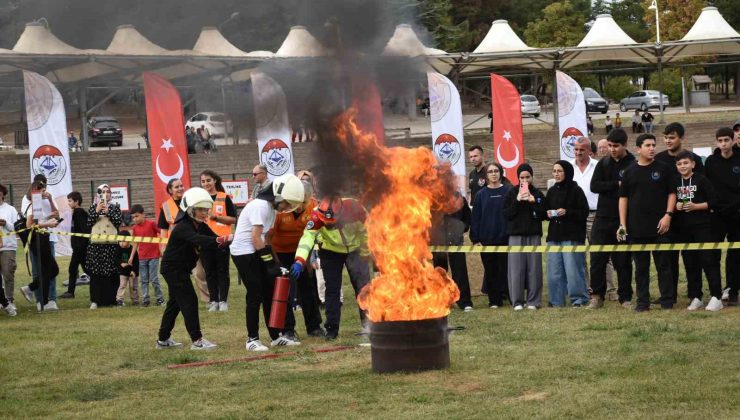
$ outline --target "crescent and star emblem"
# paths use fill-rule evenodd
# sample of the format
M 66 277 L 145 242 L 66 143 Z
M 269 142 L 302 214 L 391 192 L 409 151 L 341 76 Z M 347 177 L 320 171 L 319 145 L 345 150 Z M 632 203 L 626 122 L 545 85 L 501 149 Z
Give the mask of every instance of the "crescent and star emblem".
M 520 157 L 519 150 L 518 146 L 515 145 L 515 155 L 514 159 L 510 160 L 505 160 L 500 153 L 500 149 L 502 145 L 501 142 L 496 149 L 496 154 L 498 162 L 506 169 L 510 169 L 515 167 L 519 161 Z M 505 129 L 503 137 L 506 141 L 510 143 L 511 135 L 509 131 Z
M 173 174 L 164 174 L 160 167 L 159 162 L 160 155 L 158 153 L 156 161 L 156 171 L 159 178 L 163 183 L 168 183 L 171 179 L 178 178 L 182 178 L 184 171 L 184 163 L 182 159 L 179 154 L 177 155 L 179 162 L 179 166 L 178 170 Z M 169 150 L 175 147 L 172 143 L 172 139 L 168 138 L 166 139 L 162 139 L 162 144 L 161 148 L 165 149 L 168 154 Z

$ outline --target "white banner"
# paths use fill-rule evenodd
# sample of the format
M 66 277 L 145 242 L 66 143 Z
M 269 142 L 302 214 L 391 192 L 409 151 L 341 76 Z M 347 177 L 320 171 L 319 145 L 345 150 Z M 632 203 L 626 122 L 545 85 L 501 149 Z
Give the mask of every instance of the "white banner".
M 226 192 L 226 193 L 230 195 L 235 206 L 243 206 L 247 204 L 250 198 L 249 191 L 249 179 L 240 179 L 236 180 L 222 181 L 222 184 Z
M 295 172 L 291 141 L 291 131 L 288 118 L 285 94 L 279 84 L 262 72 L 255 72 L 251 75 L 253 100 L 260 161 L 267 169 L 269 180 L 285 174 Z
M 467 189 L 465 166 L 465 152 L 463 130 L 463 123 L 460 97 L 456 87 L 449 79 L 439 73 L 427 72 L 431 119 L 433 151 L 438 160 L 443 163 L 448 161 L 456 177 L 459 190 L 464 197 Z
M 574 150 L 575 140 L 579 137 L 588 137 L 586 107 L 582 90 L 578 83 L 573 79 L 561 71 L 557 71 L 558 112 L 560 147 L 560 155 L 562 160 L 571 160 L 575 158 Z
M 44 77 L 36 73 L 23 71 L 25 91 L 26 114 L 27 118 L 31 179 L 38 174 L 44 174 L 47 179 L 47 191 L 53 196 L 60 217 L 64 219 L 57 230 L 69 232 L 71 225 L 71 211 L 67 202 L 67 194 L 72 192 L 72 183 L 71 170 L 67 140 L 66 116 L 63 101 L 61 95 L 52 83 Z M 55 248 L 57 255 L 71 255 L 71 248 L 68 236 L 59 235 Z
M 130 210 L 129 190 L 127 185 L 109 185 L 111 192 L 111 202 L 119 205 L 122 212 L 129 212 Z

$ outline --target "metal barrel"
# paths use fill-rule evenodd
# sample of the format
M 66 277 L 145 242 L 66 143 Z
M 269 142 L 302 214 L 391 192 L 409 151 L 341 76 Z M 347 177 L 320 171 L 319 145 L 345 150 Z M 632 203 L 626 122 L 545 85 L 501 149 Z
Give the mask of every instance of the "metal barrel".
M 447 317 L 410 321 L 394 321 L 371 323 L 369 336 L 371 347 L 372 370 L 377 373 L 407 372 L 442 369 L 449 367 L 450 363 Z

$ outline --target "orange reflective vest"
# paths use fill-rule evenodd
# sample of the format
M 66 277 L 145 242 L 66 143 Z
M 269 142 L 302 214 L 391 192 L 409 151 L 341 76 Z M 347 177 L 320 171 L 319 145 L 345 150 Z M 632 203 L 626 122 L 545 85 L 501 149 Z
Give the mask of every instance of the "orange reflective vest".
M 312 210 L 317 206 L 316 200 L 311 198 L 309 203 L 305 207 L 304 211 L 297 217 L 294 212 L 277 214 L 272 229 L 271 244 L 274 251 L 280 253 L 295 253 L 306 226 L 311 219 Z
M 169 237 L 169 235 L 174 227 L 175 220 L 180 210 L 178 206 L 175 202 L 173 198 L 169 198 L 162 206 L 162 209 L 165 219 L 169 225 L 169 229 L 165 232 L 165 237 Z
M 213 215 L 218 216 L 227 216 L 226 201 L 227 194 L 223 192 L 217 192 L 216 198 L 214 201 L 211 211 Z M 232 227 L 231 225 L 218 222 L 214 220 L 207 220 L 207 224 L 216 235 L 221 236 L 229 235 L 231 233 Z

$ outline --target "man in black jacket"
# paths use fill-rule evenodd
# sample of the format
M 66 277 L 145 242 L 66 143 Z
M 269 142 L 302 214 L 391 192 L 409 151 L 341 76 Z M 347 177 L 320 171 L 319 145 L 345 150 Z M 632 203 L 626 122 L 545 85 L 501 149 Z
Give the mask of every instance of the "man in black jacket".
M 84 237 L 72 236 L 71 240 L 71 244 L 73 252 L 69 263 L 68 272 L 69 276 L 68 285 L 68 291 L 61 295 L 60 298 L 75 298 L 76 285 L 80 267 L 86 272 L 84 264 L 86 259 L 86 255 L 89 239 Z M 82 201 L 82 196 L 78 191 L 73 191 L 67 195 L 68 204 L 72 210 L 72 216 L 71 233 L 89 233 L 87 226 L 88 213 L 81 207 Z
M 609 155 L 601 159 L 597 164 L 590 185 L 591 191 L 599 195 L 596 215 L 591 234 L 591 245 L 608 245 L 619 244 L 614 233 L 619 228 L 619 190 L 625 170 L 635 162 L 634 156 L 627 151 L 626 144 L 628 137 L 626 132 L 622 129 L 614 129 L 607 138 Z M 607 287 L 606 276 L 606 268 L 610 257 L 617 273 L 619 302 L 626 308 L 630 308 L 633 291 L 632 286 L 632 266 L 629 252 L 593 252 L 591 256 L 590 274 L 592 295 L 588 308 L 595 309 L 603 307 Z
M 717 234 L 716 241 L 740 241 L 740 150 L 734 147 L 733 130 L 728 127 L 723 127 L 716 131 L 716 143 L 717 147 L 706 162 L 706 175 L 712 184 L 718 197 L 717 207 L 713 213 L 712 227 Z M 736 306 L 738 302 L 738 290 L 740 286 L 740 250 L 730 248 L 727 252 L 726 263 L 726 280 L 728 305 Z

